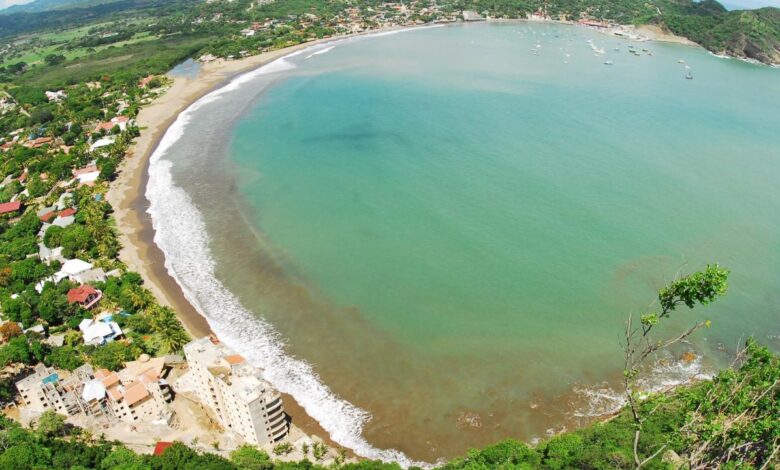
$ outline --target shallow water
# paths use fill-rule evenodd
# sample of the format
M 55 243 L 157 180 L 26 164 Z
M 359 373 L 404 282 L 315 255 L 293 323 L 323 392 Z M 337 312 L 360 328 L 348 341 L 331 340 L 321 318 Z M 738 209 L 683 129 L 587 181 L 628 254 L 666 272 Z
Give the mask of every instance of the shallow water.
M 779 266 L 780 88 L 780 71 L 712 57 L 702 50 L 669 44 L 633 44 L 654 53 L 632 56 L 626 42 L 575 27 L 532 24 L 482 24 L 425 29 L 322 46 L 280 61 L 232 85 L 188 114 L 184 137 L 161 151 L 151 169 L 150 198 L 159 242 L 176 277 L 202 307 L 220 336 L 265 367 L 269 381 L 295 396 L 341 443 L 369 456 L 389 458 L 374 448 L 395 448 L 416 459 L 431 461 L 509 436 L 530 440 L 562 426 L 573 426 L 615 404 L 609 382 L 620 369 L 619 339 L 626 314 L 645 312 L 659 287 L 676 274 L 717 261 L 733 270 L 730 295 L 713 307 L 677 314 L 673 328 L 705 316 L 715 323 L 693 345 L 703 359 L 688 365 L 673 361 L 651 379 L 656 384 L 670 383 L 723 362 L 726 350 L 748 333 L 777 347 Z M 203 223 L 209 237 L 189 245 Z M 695 79 L 687 80 L 680 59 L 687 61 Z M 594 56 L 588 38 L 607 54 Z

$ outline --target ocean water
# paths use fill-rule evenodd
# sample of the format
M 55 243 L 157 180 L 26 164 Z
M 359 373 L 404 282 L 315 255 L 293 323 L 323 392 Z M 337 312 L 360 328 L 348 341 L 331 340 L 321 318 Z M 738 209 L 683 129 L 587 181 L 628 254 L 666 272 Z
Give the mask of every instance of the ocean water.
M 712 56 L 699 49 L 662 43 L 631 43 L 577 27 L 546 24 L 510 23 L 435 27 L 352 39 L 307 49 L 241 77 L 195 104 L 176 121 L 153 156 L 147 194 L 158 243 L 166 254 L 166 265 L 223 340 L 264 368 L 268 381 L 296 398 L 340 444 L 368 457 L 430 462 L 508 437 L 531 440 L 581 424 L 620 405 L 614 383 L 621 366 L 620 340 L 625 317 L 651 309 L 656 290 L 677 275 L 717 262 L 732 270 L 730 294 L 713 306 L 673 315 L 668 332 L 708 317 L 714 325 L 683 348 L 695 351 L 696 361 L 682 362 L 679 350 L 660 358 L 645 379 L 648 388 L 659 388 L 710 372 L 727 361 L 736 344 L 750 334 L 775 348 L 780 348 L 780 218 L 780 71 Z M 629 54 L 629 44 L 652 53 Z

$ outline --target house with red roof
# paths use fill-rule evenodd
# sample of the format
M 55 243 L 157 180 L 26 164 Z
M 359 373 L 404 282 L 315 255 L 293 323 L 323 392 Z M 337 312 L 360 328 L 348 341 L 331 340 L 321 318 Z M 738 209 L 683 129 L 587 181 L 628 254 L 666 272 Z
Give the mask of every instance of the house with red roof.
M 21 209 L 21 201 L 16 200 L 18 201 L 8 202 L 0 204 L 0 215 L 5 214 L 16 212 Z
M 25 147 L 32 148 L 39 148 L 45 145 L 50 145 L 53 141 L 53 137 L 40 137 L 29 141 L 23 144 Z
M 74 208 L 68 208 L 64 210 L 63 210 L 58 213 L 58 217 L 63 217 L 61 218 L 72 216 L 76 214 L 77 210 Z
M 81 285 L 80 287 L 68 290 L 67 299 L 69 303 L 77 303 L 86 309 L 90 309 L 96 305 L 102 297 L 102 292 L 89 285 Z
M 39 217 L 40 220 L 45 223 L 50 223 L 52 219 L 56 218 L 56 211 L 52 210 L 41 215 Z
M 123 131 L 125 130 L 129 122 L 129 117 L 125 116 L 116 116 L 109 121 L 105 122 L 98 123 L 95 128 L 93 132 L 107 131 L 111 131 L 115 126 L 119 126 L 120 130 Z
M 165 451 L 165 450 L 173 445 L 173 443 L 171 442 L 163 441 L 159 441 L 155 446 L 154 450 L 153 455 L 157 456 L 161 456 Z

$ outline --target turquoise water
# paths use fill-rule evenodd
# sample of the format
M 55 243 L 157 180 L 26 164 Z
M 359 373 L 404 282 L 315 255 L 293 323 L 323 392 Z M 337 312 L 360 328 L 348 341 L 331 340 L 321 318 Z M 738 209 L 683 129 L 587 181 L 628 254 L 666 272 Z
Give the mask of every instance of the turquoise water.
M 206 221 L 221 280 L 253 311 L 269 320 L 285 340 L 288 352 L 308 362 L 335 393 L 373 415 L 362 434 L 375 446 L 397 448 L 416 458 L 431 460 L 509 436 L 527 439 L 544 436 L 549 429 L 576 425 L 617 402 L 596 398 L 596 388 L 612 396 L 608 386 L 620 369 L 619 341 L 626 314 L 645 312 L 659 287 L 676 275 L 716 261 L 732 269 L 731 291 L 722 302 L 694 313 L 681 312 L 670 325 L 677 329 L 706 316 L 715 324 L 691 345 L 701 358 L 694 365 L 673 363 L 651 378 L 659 385 L 722 363 L 739 338 L 752 334 L 778 348 L 780 266 L 780 71 L 711 56 L 699 49 L 660 43 L 634 44 L 654 54 L 629 55 L 627 42 L 575 27 L 526 24 L 478 25 L 426 29 L 344 43 L 313 56 L 306 52 L 287 61 L 295 66 L 246 91 L 219 127 L 200 130 L 205 137 L 230 136 L 202 161 L 194 157 L 174 169 Z M 607 54 L 595 56 L 586 40 L 590 39 Z M 686 81 L 684 59 L 695 79 Z

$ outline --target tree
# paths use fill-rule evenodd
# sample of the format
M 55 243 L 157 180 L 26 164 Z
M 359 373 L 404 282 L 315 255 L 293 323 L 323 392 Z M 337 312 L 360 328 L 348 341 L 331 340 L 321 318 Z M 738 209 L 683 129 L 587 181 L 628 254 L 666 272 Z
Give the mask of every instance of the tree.
M 79 351 L 71 345 L 64 345 L 60 347 L 54 347 L 45 358 L 45 363 L 58 369 L 73 370 L 84 364 L 84 361 Z
M 31 124 L 43 124 L 52 121 L 54 118 L 54 114 L 50 106 L 38 106 L 33 109 L 30 113 L 30 117 L 29 119 Z
M 643 364 L 652 354 L 685 340 L 702 327 L 709 326 L 709 320 L 698 322 L 679 335 L 664 341 L 653 341 L 650 334 L 660 322 L 670 317 L 671 313 L 683 305 L 691 309 L 698 305 L 706 305 L 724 294 L 728 288 L 727 281 L 729 271 L 716 265 L 707 265 L 705 270 L 686 276 L 679 277 L 658 292 L 658 299 L 660 311 L 647 313 L 641 316 L 639 326 L 635 326 L 631 314 L 626 324 L 624 346 L 624 390 L 635 426 L 633 449 L 634 469 L 640 469 L 662 453 L 667 448 L 666 444 L 660 446 L 651 454 L 643 459 L 640 457 L 639 446 L 643 425 L 648 415 L 641 410 L 638 386 L 638 380 Z
M 250 445 L 244 444 L 230 454 L 230 460 L 237 466 L 239 470 L 261 470 L 272 469 L 274 466 L 268 454 Z
M 59 54 L 49 54 L 44 57 L 44 61 L 47 65 L 51 66 L 55 66 L 60 64 L 64 62 L 67 58 L 63 55 Z
M 36 430 L 45 437 L 55 437 L 63 435 L 65 431 L 65 417 L 51 410 L 46 410 L 38 419 L 36 425 Z
M 15 322 L 10 321 L 0 325 L 0 336 L 3 342 L 7 342 L 11 339 L 19 336 L 23 334 L 21 327 Z
M 52 325 L 57 325 L 61 324 L 66 316 L 74 313 L 74 304 L 68 304 L 67 297 L 54 283 L 47 282 L 44 287 L 40 295 L 37 307 L 38 315 L 44 320 Z
M 116 447 L 111 453 L 102 460 L 100 464 L 100 469 L 105 470 L 148 470 L 152 467 L 145 463 L 143 457 L 136 454 L 125 447 Z
M 171 308 L 163 306 L 156 305 L 148 310 L 147 314 L 150 317 L 152 330 L 159 336 L 162 347 L 160 352 L 167 353 L 181 351 L 183 347 L 189 340 L 188 336 Z
M 47 248 L 52 249 L 60 246 L 62 239 L 62 235 L 64 230 L 62 227 L 55 225 L 51 225 L 45 232 L 43 240 L 44 244 Z
M 187 470 L 235 470 L 236 466 L 226 459 L 214 454 L 200 454 L 179 442 L 175 442 L 172 446 L 168 447 L 160 456 L 150 458 L 150 462 L 154 470 L 176 470 L 180 469 Z
M 138 350 L 136 346 L 126 344 L 120 341 L 115 341 L 96 348 L 91 354 L 88 352 L 88 356 L 92 365 L 99 368 L 103 368 L 114 371 L 120 369 L 123 363 L 135 359 L 138 355 Z
M 0 363 L 3 367 L 13 363 L 18 363 L 31 364 L 32 360 L 32 355 L 27 340 L 26 336 L 22 335 L 11 339 L 8 343 L 0 349 Z
M 73 224 L 64 229 L 62 235 L 61 244 L 63 248 L 62 256 L 69 258 L 74 256 L 77 252 L 88 250 L 92 240 L 86 227 L 80 224 Z

